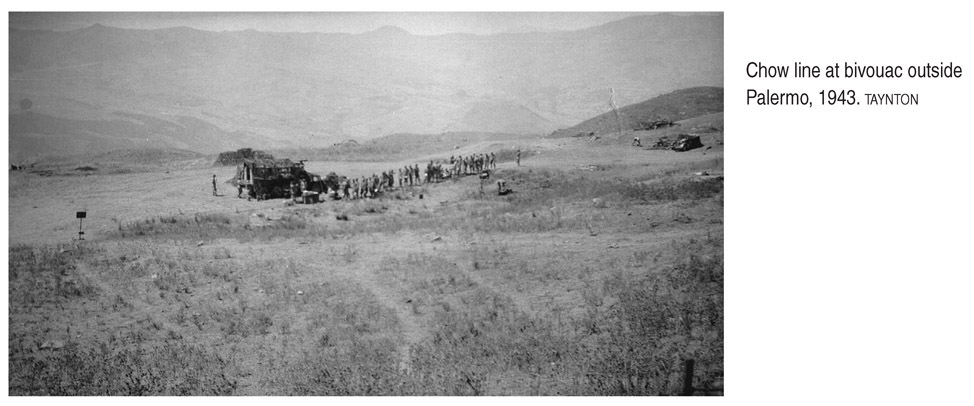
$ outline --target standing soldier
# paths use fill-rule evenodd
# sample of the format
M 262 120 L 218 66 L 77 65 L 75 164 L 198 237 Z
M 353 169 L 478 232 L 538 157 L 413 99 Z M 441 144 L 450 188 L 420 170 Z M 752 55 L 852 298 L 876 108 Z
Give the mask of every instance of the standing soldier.
M 217 186 L 216 175 L 214 174 L 212 178 L 213 194 L 213 196 L 217 196 Z
M 292 200 L 301 195 L 300 187 L 300 183 L 296 181 L 292 181 L 290 187 L 290 197 Z
M 492 169 L 496 169 L 496 156 L 494 152 L 491 152 L 490 155 L 490 164 Z
M 421 183 L 420 172 L 418 163 L 414 165 L 414 175 L 416 179 L 416 183 L 419 184 Z
M 521 151 L 519 148 L 516 153 L 516 158 L 517 166 L 520 166 L 521 152 Z

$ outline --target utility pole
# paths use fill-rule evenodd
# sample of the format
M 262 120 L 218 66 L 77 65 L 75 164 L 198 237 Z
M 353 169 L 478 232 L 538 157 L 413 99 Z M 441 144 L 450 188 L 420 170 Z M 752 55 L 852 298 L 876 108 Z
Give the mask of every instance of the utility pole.
M 614 87 L 610 87 L 610 104 L 615 114 L 619 128 L 619 132 L 620 138 L 623 134 L 623 126 L 619 112 L 617 106 L 615 102 L 615 94 Z

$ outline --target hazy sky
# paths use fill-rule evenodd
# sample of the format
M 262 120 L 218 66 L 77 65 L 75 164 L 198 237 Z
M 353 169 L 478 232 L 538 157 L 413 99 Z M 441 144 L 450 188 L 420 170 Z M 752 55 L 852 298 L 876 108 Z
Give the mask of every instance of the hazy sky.
M 197 12 L 181 13 L 158 12 L 152 13 L 128 13 L 106 12 L 102 13 L 9 13 L 9 23 L 11 28 L 46 29 L 62 31 L 84 28 L 97 23 L 113 27 L 151 29 L 182 26 L 211 31 L 233 31 L 250 29 L 279 32 L 335 32 L 358 33 L 372 31 L 383 26 L 397 26 L 417 35 L 432 35 L 461 32 L 479 34 L 489 34 L 516 31 L 532 31 L 573 30 L 590 27 L 631 16 L 648 13 L 633 12 L 621 13 L 595 12 L 492 12 L 488 13 L 424 12 L 335 12 L 289 13 L 272 12 L 256 13 L 201 13 Z

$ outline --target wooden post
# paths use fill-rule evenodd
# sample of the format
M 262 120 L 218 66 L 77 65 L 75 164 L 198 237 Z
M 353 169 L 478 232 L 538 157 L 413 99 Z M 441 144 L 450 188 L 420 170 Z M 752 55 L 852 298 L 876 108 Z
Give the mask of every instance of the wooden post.
M 694 391 L 693 382 L 694 360 L 685 360 L 684 378 L 682 394 L 680 395 L 685 396 L 692 396 Z
M 82 211 L 81 212 L 77 212 L 76 216 L 79 220 L 79 230 L 78 235 L 79 235 L 78 239 L 80 240 L 84 240 L 83 235 L 84 237 L 83 226 L 83 219 L 86 218 L 86 212 Z

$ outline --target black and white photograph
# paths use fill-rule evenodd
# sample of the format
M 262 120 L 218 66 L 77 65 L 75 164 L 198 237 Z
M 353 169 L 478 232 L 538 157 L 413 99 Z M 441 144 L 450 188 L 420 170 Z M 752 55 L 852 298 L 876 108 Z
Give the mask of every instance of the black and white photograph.
M 253 12 L 8 12 L 8 378 L 7 396 L 724 396 L 724 12 L 718 11 Z

